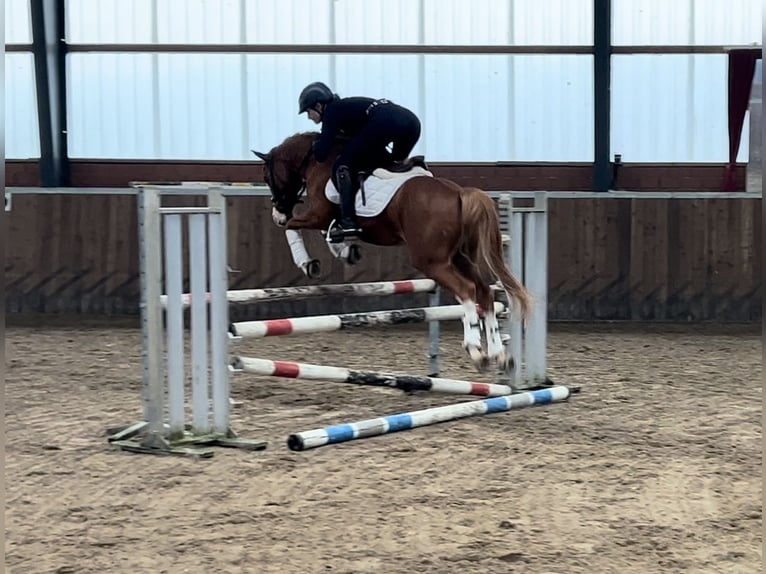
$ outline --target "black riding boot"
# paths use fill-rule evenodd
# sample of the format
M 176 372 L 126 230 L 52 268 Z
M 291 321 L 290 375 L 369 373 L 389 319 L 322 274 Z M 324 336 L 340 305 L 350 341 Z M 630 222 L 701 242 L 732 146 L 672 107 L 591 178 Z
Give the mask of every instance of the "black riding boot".
M 329 235 L 330 242 L 337 243 L 342 242 L 346 237 L 358 236 L 361 232 L 356 220 L 355 205 L 355 198 L 356 192 L 351 177 L 351 172 L 347 167 L 343 166 L 338 169 L 337 178 L 338 190 L 340 197 L 340 207 L 341 215 L 340 222 L 330 230 Z
M 423 155 L 417 155 L 405 159 L 401 161 L 395 161 L 392 165 L 388 167 L 388 171 L 399 173 L 408 171 L 417 166 L 427 170 L 428 168 Z

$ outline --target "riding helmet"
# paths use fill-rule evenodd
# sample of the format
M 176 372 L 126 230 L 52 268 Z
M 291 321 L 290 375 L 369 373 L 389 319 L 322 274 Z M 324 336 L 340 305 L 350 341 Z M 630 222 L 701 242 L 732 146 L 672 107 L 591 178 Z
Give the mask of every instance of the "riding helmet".
M 318 103 L 326 103 L 333 100 L 335 96 L 331 89 L 325 84 L 321 82 L 313 82 L 305 87 L 301 92 L 299 98 L 299 114 L 304 112 L 313 107 Z

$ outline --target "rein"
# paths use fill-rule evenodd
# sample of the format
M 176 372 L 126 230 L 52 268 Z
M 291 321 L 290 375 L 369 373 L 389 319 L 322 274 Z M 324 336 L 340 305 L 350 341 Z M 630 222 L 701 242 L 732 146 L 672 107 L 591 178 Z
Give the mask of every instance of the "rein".
M 298 192 L 296 196 L 296 203 L 300 203 L 300 198 L 307 190 L 307 180 L 305 172 L 307 168 L 309 162 L 313 154 L 313 147 L 310 147 L 307 153 L 298 168 L 298 172 L 299 174 L 303 173 L 302 178 L 302 186 Z

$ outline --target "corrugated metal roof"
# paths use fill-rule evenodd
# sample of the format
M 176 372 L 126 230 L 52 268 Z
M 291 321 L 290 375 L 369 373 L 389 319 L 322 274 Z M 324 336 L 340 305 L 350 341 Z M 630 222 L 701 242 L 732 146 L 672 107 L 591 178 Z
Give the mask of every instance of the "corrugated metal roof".
M 40 157 L 39 132 L 38 128 L 33 58 L 31 53 L 10 53 L 5 55 L 5 142 L 6 158 L 24 159 Z
M 29 0 L 5 0 L 4 4 L 5 32 L 5 44 L 12 44 L 17 43 L 19 44 L 32 43 L 31 27 L 29 5 Z
M 75 54 L 69 55 L 69 151 L 72 157 L 201 159 L 250 159 L 250 148 L 267 149 L 295 131 L 317 128 L 304 117 L 297 116 L 297 93 L 309 81 L 326 80 L 339 94 L 387 97 L 412 108 L 423 121 L 423 135 L 415 151 L 434 161 L 590 161 L 593 156 L 592 58 L 587 55 L 515 55 L 193 54 Z M 512 44 L 588 45 L 593 37 L 592 0 L 418 0 L 325 0 L 68 0 L 68 41 L 77 43 L 158 42 L 166 43 L 455 44 L 503 45 Z M 614 55 L 612 89 L 612 152 L 622 154 L 624 161 L 721 162 L 727 159 L 726 57 L 718 55 Z M 761 41 L 761 6 L 759 0 L 676 0 L 614 0 L 614 44 L 742 44 Z M 6 54 L 6 92 L 7 158 L 39 153 L 34 107 L 31 59 L 20 54 Z M 28 0 L 6 1 L 6 41 L 28 43 Z M 747 159 L 748 135 L 746 126 L 739 158 Z
M 730 45 L 760 43 L 762 36 L 762 2 L 754 0 L 613 0 L 613 45 Z
M 611 148 L 613 153 L 621 153 L 625 162 L 682 161 L 699 162 L 722 162 L 728 159 L 727 78 L 727 57 L 723 55 L 615 55 L 613 59 Z M 740 160 L 746 161 L 748 148 L 744 132 L 739 156 Z

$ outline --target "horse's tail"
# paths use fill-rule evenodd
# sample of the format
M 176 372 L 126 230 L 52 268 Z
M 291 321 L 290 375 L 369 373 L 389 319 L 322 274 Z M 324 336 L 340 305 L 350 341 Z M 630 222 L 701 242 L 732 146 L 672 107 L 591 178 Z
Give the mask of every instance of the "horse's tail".
M 507 266 L 503 252 L 502 237 L 497 213 L 494 202 L 490 196 L 478 188 L 465 188 L 461 194 L 462 202 L 463 250 L 472 254 L 481 277 L 491 277 L 500 281 L 507 295 L 510 305 L 514 300 L 518 303 L 522 322 L 529 315 L 532 305 L 532 295 L 527 289 L 511 272 Z

